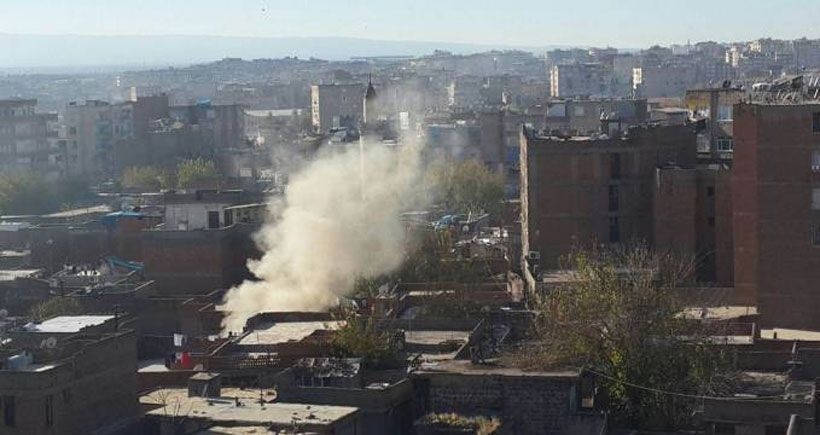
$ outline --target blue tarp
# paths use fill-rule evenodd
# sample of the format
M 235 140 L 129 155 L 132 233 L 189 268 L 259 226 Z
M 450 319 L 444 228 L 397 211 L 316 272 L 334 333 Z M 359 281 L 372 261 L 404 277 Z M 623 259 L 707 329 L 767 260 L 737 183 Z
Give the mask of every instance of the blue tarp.
M 110 213 L 102 217 L 101 221 L 104 226 L 111 228 L 115 227 L 120 219 L 140 219 L 146 215 L 139 212 L 129 211 L 120 211 L 116 212 Z

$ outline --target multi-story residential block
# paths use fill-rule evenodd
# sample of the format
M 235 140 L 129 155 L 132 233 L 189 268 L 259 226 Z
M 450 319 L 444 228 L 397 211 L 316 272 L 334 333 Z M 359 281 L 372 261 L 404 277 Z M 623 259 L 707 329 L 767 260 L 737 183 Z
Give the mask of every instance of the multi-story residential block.
M 639 126 L 628 129 L 625 134 L 599 139 L 588 137 L 541 137 L 526 130 L 521 139 L 521 218 L 523 251 L 532 269 L 556 268 L 560 266 L 560 258 L 575 248 L 597 243 L 612 245 L 633 241 L 652 241 L 653 218 L 652 214 L 655 171 L 659 166 L 673 164 L 683 167 L 694 167 L 696 156 L 695 131 L 687 126 L 660 127 Z
M 734 137 L 735 143 L 732 186 L 734 229 L 734 265 L 735 287 L 738 296 L 749 303 L 758 305 L 762 324 L 789 328 L 815 329 L 820 327 L 816 309 L 820 300 L 816 285 L 820 277 L 820 104 L 780 104 L 742 103 L 734 107 Z
M 365 89 L 361 84 L 331 84 L 327 85 L 311 85 L 311 105 L 313 128 L 319 132 L 326 133 L 331 129 L 340 127 L 357 128 L 362 121 Z
M 679 98 L 683 96 L 686 90 L 697 84 L 697 73 L 696 69 L 685 66 L 669 65 L 663 65 L 661 66 L 642 66 L 633 70 L 633 88 L 636 96 L 647 98 Z
M 600 63 L 576 63 L 574 64 L 560 64 L 552 66 L 550 79 L 551 83 L 551 94 L 552 98 L 591 97 L 607 97 L 612 96 L 613 71 L 611 67 Z
M 49 124 L 57 119 L 57 115 L 36 113 L 37 100 L 31 99 L 0 100 L 0 170 L 8 171 L 37 172 L 45 175 L 56 170 L 50 139 L 54 135 L 49 129 Z
M 734 148 L 733 135 L 733 107 L 743 99 L 744 91 L 738 88 L 730 87 L 696 89 L 688 90 L 684 99 L 684 107 L 693 113 L 694 118 L 705 123 L 705 129 L 698 132 L 698 150 L 705 153 L 709 153 L 716 157 L 732 152 Z

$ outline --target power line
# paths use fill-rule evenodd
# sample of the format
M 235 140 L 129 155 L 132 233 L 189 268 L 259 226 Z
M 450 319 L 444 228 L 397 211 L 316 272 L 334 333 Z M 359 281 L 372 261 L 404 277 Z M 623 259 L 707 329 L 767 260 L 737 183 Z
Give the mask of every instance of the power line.
M 612 376 L 589 369 L 585 370 L 599 376 L 629 387 L 666 395 L 691 399 L 696 400 L 704 400 L 743 401 L 784 399 L 785 394 L 768 396 L 742 397 L 737 397 L 713 396 L 689 394 L 665 390 L 649 387 L 618 379 Z M 805 394 L 809 394 L 811 392 L 807 390 Z

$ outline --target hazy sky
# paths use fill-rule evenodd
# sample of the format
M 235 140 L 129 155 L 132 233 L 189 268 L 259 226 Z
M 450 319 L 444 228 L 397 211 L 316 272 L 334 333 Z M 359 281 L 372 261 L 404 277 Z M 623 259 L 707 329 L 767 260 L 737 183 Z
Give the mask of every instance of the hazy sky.
M 525 0 L 513 1 L 491 0 L 129 0 L 1 0 L 0 5 L 0 33 L 55 34 L 174 34 L 260 36 L 342 36 L 378 39 L 461 42 L 537 46 L 553 44 L 606 45 L 637 48 L 656 43 L 664 44 L 703 40 L 733 41 L 768 36 L 785 38 L 820 37 L 820 0 Z

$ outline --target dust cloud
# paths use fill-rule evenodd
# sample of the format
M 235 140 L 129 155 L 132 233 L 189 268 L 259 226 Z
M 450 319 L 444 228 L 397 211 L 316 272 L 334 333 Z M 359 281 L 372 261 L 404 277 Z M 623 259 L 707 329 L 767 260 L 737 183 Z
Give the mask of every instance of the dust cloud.
M 366 144 L 326 154 L 311 162 L 298 173 L 292 176 L 283 198 L 274 201 L 269 208 L 269 219 L 257 235 L 257 243 L 265 254 L 260 260 L 249 262 L 249 268 L 259 281 L 246 281 L 228 291 L 221 309 L 226 312 L 222 330 L 236 332 L 241 331 L 250 315 L 267 311 L 322 311 L 338 304 L 339 298 L 351 292 L 357 277 L 374 277 L 391 272 L 400 267 L 405 257 L 405 231 L 400 216 L 402 211 L 423 205 L 418 184 L 422 181 L 418 149 L 414 146 L 390 147 Z

